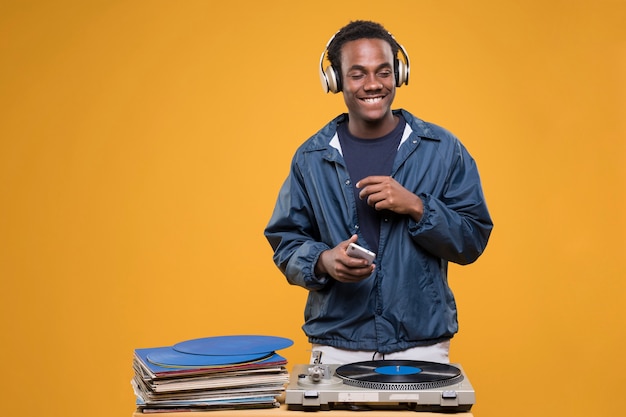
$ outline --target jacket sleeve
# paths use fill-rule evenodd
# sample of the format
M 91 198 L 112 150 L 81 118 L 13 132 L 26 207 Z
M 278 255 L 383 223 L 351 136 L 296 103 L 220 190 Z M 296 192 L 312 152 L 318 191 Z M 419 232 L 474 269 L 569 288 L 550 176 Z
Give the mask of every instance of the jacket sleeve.
M 319 234 L 305 189 L 304 182 L 296 164 L 292 162 L 291 172 L 283 184 L 278 196 L 274 211 L 264 233 L 274 252 L 273 259 L 275 263 L 292 285 L 298 285 L 311 290 L 322 289 L 330 279 L 326 276 L 315 276 L 314 268 L 321 253 L 330 248 L 325 244 L 319 241 Z
M 464 265 L 474 262 L 483 252 L 487 244 L 493 225 L 485 200 L 477 167 L 474 160 L 459 141 L 455 140 L 454 158 L 441 195 L 436 196 L 428 193 L 423 193 L 419 195 L 424 205 L 424 213 L 419 222 L 409 220 L 409 230 L 414 241 L 423 248 L 434 255 L 452 262 Z

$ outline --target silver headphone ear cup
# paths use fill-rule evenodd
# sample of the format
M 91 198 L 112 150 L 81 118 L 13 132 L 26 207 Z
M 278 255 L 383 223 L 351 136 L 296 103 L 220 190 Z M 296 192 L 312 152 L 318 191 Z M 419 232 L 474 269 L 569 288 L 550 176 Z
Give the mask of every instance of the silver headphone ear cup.
M 340 90 L 339 81 L 337 77 L 337 73 L 336 72 L 332 66 L 328 66 L 325 71 L 325 76 L 328 88 L 327 92 L 328 91 L 329 91 L 335 94 L 339 92 Z
M 403 84 L 406 84 L 408 80 L 408 72 L 406 64 L 401 60 L 397 59 L 397 75 L 396 86 L 399 87 Z
M 324 70 L 320 69 L 319 73 L 320 77 L 321 84 L 323 89 L 325 93 L 328 93 L 330 88 L 329 85 L 328 78 L 326 75 Z

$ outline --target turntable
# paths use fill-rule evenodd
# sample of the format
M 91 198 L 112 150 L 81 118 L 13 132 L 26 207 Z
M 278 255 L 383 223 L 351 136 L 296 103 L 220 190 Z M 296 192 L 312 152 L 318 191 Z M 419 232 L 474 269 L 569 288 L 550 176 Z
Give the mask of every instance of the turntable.
M 322 411 L 337 409 L 362 410 L 406 410 L 436 412 L 465 412 L 470 410 L 475 401 L 475 393 L 472 386 L 460 365 L 456 364 L 444 364 L 422 361 L 398 360 L 380 360 L 360 362 L 343 365 L 319 364 L 294 366 L 290 382 L 286 389 L 285 402 L 289 410 Z

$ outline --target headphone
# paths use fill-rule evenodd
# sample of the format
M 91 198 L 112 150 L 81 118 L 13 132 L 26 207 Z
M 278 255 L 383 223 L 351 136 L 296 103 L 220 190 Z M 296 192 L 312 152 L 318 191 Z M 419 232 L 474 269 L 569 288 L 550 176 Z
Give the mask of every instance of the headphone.
M 335 94 L 343 90 L 342 89 L 340 73 L 330 64 L 324 71 L 323 62 L 328 50 L 329 46 L 335 38 L 336 33 L 327 43 L 325 48 L 320 57 L 320 65 L 319 70 L 322 87 L 326 93 L 331 92 Z M 394 59 L 394 73 L 396 81 L 396 87 L 399 87 L 403 84 L 408 85 L 410 69 L 410 63 L 408 55 L 403 46 L 397 42 L 393 36 L 389 33 L 395 42 L 404 59 L 400 60 L 397 56 Z

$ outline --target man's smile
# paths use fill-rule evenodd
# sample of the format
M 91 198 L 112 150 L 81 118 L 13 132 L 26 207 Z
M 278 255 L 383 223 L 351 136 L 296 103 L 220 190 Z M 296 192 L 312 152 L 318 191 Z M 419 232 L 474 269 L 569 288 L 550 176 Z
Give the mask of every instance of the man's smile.
M 367 103 L 377 103 L 381 101 L 386 97 L 384 96 L 378 96 L 374 97 L 364 97 L 359 100 L 366 102 Z

